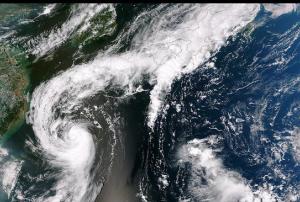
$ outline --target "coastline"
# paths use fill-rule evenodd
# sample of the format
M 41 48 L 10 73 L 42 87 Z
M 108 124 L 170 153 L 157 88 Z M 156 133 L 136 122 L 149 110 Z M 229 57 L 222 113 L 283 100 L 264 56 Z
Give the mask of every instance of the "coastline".
M 24 124 L 25 118 L 25 114 L 28 110 L 29 103 L 26 98 L 26 94 L 29 90 L 30 84 L 29 70 L 25 68 L 28 66 L 28 62 L 23 52 L 17 49 L 12 48 L 9 50 L 7 50 L 7 47 L 4 47 L 3 52 L 4 52 L 9 63 L 14 68 L 16 72 L 11 73 L 10 71 L 8 75 L 12 77 L 10 85 L 13 86 L 13 94 L 18 100 L 13 108 L 12 112 L 8 112 L 13 114 L 15 109 L 15 114 L 11 118 L 8 116 L 7 120 L 1 127 L 1 131 L 2 135 L 0 139 L 0 145 L 3 145 L 11 136 L 17 132 L 20 127 Z

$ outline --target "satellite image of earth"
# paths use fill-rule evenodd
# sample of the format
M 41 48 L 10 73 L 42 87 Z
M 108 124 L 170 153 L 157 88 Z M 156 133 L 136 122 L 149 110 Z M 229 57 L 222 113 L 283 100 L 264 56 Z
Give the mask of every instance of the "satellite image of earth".
M 70 4 L 2 4 L 0 6 L 0 202 L 193 202 L 300 202 L 300 7 L 296 4 Z

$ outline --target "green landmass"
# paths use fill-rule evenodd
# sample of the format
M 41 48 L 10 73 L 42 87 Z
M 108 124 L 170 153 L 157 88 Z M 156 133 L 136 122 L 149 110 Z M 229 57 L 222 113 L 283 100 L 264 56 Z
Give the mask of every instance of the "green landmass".
M 29 64 L 25 54 L 20 48 L 14 47 L 0 43 L 0 133 L 1 139 L 0 143 L 6 140 L 24 121 L 25 113 L 27 110 L 26 92 L 29 82 L 28 75 L 25 67 Z
M 113 34 L 117 26 L 116 20 L 115 18 L 114 11 L 109 8 L 107 8 L 101 12 L 93 17 L 89 22 L 90 24 L 89 28 L 83 32 L 80 33 L 75 35 L 72 39 L 72 44 L 76 46 L 80 44 L 83 46 L 89 45 L 95 41 L 100 39 L 106 36 L 109 36 Z

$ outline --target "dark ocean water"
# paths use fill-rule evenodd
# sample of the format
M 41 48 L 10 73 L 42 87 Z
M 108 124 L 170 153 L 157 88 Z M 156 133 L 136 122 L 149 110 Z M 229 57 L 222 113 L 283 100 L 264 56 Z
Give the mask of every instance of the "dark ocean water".
M 155 25 L 162 24 L 161 29 L 177 30 L 174 22 L 184 24 L 186 15 L 198 11 L 188 6 L 182 9 L 180 5 L 124 4 L 112 5 L 116 18 L 109 23 L 114 15 L 104 9 L 98 12 L 108 12 L 96 21 L 101 25 L 96 35 L 90 35 L 93 30 L 82 36 L 76 36 L 82 26 L 90 21 L 80 24 L 77 31 L 67 31 L 63 27 L 77 26 L 75 20 L 73 24 L 63 24 L 71 21 L 77 12 L 82 14 L 87 6 L 80 8 L 62 4 L 54 7 L 50 14 L 38 15 L 44 11 L 43 5 L 32 5 L 29 18 L 35 20 L 9 28 L 15 32 L 1 41 L 21 48 L 27 53 L 30 65 L 25 67 L 29 73 L 30 80 L 29 101 L 30 108 L 26 121 L 8 141 L 3 144 L 0 155 L 2 164 L 0 170 L 2 179 L 0 201 L 7 201 L 220 201 L 224 202 L 245 201 L 300 201 L 298 194 L 300 190 L 300 132 L 300 102 L 299 35 L 300 31 L 299 16 L 298 12 L 289 12 L 272 18 L 262 7 L 254 19 L 233 36 L 229 36 L 226 43 L 217 51 L 210 51 L 211 55 L 202 63 L 197 64 L 193 71 L 174 78 L 171 83 L 169 92 L 165 89 L 160 90 L 166 92 L 153 126 L 149 126 L 149 107 L 151 103 L 151 93 L 155 87 L 150 74 L 146 69 L 139 80 L 124 84 L 127 78 L 127 73 L 136 69 L 117 69 L 111 71 L 121 71 L 120 76 L 109 71 L 97 78 L 97 71 L 90 75 L 83 70 L 78 74 L 68 75 L 70 69 L 100 58 L 93 68 L 98 68 L 110 54 L 121 55 L 132 50 L 145 40 L 161 30 L 155 30 Z M 70 33 L 62 43 L 44 53 L 35 52 L 43 40 L 51 39 L 51 33 L 60 33 L 59 27 L 63 30 L 58 37 L 63 38 L 63 33 Z M 82 144 L 79 136 L 74 139 L 68 135 L 73 127 L 78 125 L 87 130 L 81 130 L 79 134 L 89 131 L 92 141 L 95 146 L 91 146 L 90 139 L 83 137 Z M 94 83 L 101 83 L 103 79 L 108 83 L 101 89 L 87 96 L 80 102 L 74 102 L 88 89 L 94 89 Z M 83 167 L 75 161 L 89 164 L 89 159 L 84 158 L 87 151 L 89 157 L 94 155 L 91 148 L 95 148 L 95 154 L 90 167 Z M 46 49 L 55 43 L 55 38 L 40 46 Z M 108 58 L 109 63 L 127 66 L 123 61 L 112 63 L 118 58 Z M 65 143 L 52 148 L 49 142 L 61 140 Z M 36 134 L 52 135 L 54 139 L 49 140 Z M 73 79 L 77 77 L 87 79 L 77 83 Z M 83 150 L 68 150 L 70 145 Z M 139 84 L 142 90 L 130 91 L 130 88 L 136 89 Z M 112 32 L 102 35 L 101 33 L 112 28 Z M 214 18 L 214 10 L 207 10 L 212 13 L 211 22 Z M 3 176 L 9 173 L 13 176 L 8 179 Z M 73 40 L 77 37 L 82 37 L 82 41 Z M 85 191 L 81 197 L 79 189 Z M 57 78 L 52 84 L 50 78 Z M 138 57 L 132 59 L 137 61 L 142 60 Z M 148 24 L 152 32 L 147 32 Z M 149 46 L 137 50 L 141 52 Z M 81 69 L 89 69 L 88 64 Z M 159 60 L 160 54 L 153 58 Z M 86 13 L 92 13 L 94 7 Z M 183 47 L 180 54 L 185 54 Z M 44 86 L 43 82 L 50 80 Z M 51 106 L 50 111 L 45 106 Z M 48 105 L 43 104 L 47 99 Z
M 216 136 L 222 140 L 213 147 L 218 148 L 217 156 L 223 159 L 223 163 L 228 169 L 237 171 L 254 185 L 260 185 L 267 182 L 274 186 L 274 191 L 281 197 L 286 198 L 290 189 L 295 190 L 295 196 L 299 186 L 299 163 L 295 160 L 293 152 L 290 146 L 285 153 L 281 153 L 281 159 L 276 159 L 275 152 L 282 149 L 281 144 L 292 135 L 289 133 L 299 126 L 299 80 L 299 39 L 292 40 L 284 38 L 291 35 L 298 25 L 298 15 L 289 14 L 268 22 L 268 25 L 257 28 L 251 35 L 251 39 L 241 33 L 225 47 L 220 50 L 214 57 L 215 63 L 214 69 L 203 67 L 173 83 L 171 92 L 167 97 L 164 107 L 168 109 L 157 119 L 151 156 L 150 168 L 148 172 L 150 183 L 155 191 L 150 194 L 155 201 L 165 200 L 172 201 L 186 194 L 185 186 L 190 177 L 188 161 L 182 170 L 178 165 L 174 165 L 174 156 L 181 145 L 195 138 L 203 139 L 212 136 Z M 159 179 L 162 169 L 153 165 L 162 159 L 164 172 L 170 173 L 170 185 L 163 195 L 159 191 Z M 179 111 L 175 109 L 177 105 L 181 106 Z M 283 62 L 274 63 L 278 59 Z M 257 123 L 259 128 L 253 129 Z M 164 134 L 163 140 L 159 137 Z

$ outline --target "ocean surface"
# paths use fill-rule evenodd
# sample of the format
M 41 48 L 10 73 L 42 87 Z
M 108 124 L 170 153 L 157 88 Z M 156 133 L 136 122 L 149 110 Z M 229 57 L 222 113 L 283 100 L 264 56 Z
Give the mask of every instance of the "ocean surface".
M 133 202 L 137 201 L 226 202 L 281 202 L 300 201 L 300 17 L 298 4 L 0 4 L 0 130 L 1 134 L 0 155 L 0 202 L 18 201 L 31 202 Z

